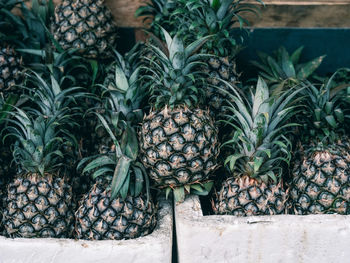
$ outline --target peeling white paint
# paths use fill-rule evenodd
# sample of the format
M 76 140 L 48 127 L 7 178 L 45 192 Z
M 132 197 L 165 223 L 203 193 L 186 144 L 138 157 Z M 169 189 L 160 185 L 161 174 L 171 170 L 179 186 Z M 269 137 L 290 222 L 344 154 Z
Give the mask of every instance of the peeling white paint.
M 167 201 L 161 201 L 158 216 L 158 223 L 156 228 L 150 235 L 135 239 L 116 241 L 93 241 L 62 239 L 10 239 L 0 236 L 0 263 L 91 263 L 95 263 L 99 262 L 108 263 L 114 263 L 119 262 L 128 263 L 134 262 L 141 263 L 160 262 L 171 263 L 172 253 L 172 238 L 173 218 L 171 204 Z
M 249 217 L 221 216 L 203 216 L 199 200 L 197 196 L 188 196 L 184 203 L 177 204 L 175 208 L 175 215 L 179 263 L 214 262 L 231 263 L 350 263 L 350 216 L 336 215 L 312 215 L 304 216 L 288 215 Z

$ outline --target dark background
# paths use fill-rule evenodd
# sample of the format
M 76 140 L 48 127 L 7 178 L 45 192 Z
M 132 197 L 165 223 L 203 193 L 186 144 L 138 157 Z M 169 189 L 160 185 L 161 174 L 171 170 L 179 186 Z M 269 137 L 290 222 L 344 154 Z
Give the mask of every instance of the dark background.
M 300 62 L 306 62 L 316 57 L 323 55 L 327 55 L 317 72 L 320 75 L 328 75 L 334 73 L 339 67 L 350 67 L 350 28 L 271 28 L 253 28 L 248 30 L 249 37 L 245 37 L 244 50 L 240 52 L 237 58 L 238 71 L 243 73 L 242 77 L 245 79 L 256 76 L 256 69 L 250 65 L 249 61 L 258 59 L 256 52 L 258 50 L 270 54 L 275 50 L 281 46 L 285 46 L 287 50 L 290 54 L 300 46 L 304 46 Z M 134 32 L 132 29 L 122 28 L 119 31 L 119 40 L 117 49 L 122 53 L 126 52 L 132 47 L 135 42 Z M 240 34 L 239 29 L 237 33 Z

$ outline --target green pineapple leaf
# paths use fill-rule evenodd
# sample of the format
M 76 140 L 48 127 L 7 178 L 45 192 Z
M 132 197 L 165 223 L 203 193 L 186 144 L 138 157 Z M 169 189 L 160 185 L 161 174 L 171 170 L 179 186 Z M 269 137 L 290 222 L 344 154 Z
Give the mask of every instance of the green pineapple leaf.
M 314 59 L 305 63 L 301 63 L 299 62 L 303 47 L 301 47 L 296 50 L 290 56 L 284 47 L 280 47 L 277 51 L 275 51 L 273 56 L 268 55 L 262 52 L 258 52 L 257 54 L 261 61 L 262 62 L 252 61 L 251 63 L 260 70 L 259 74 L 271 87 L 270 91 L 274 96 L 278 96 L 284 93 L 284 91 L 289 89 L 294 88 L 299 85 L 304 81 L 311 77 L 312 75 L 322 62 L 325 56 L 321 56 Z
M 134 195 L 137 196 L 142 192 L 144 182 L 144 178 L 142 170 L 138 167 L 133 167 L 133 171 L 135 175 L 135 190 Z
M 180 186 L 175 188 L 174 187 L 173 191 L 175 202 L 176 203 L 180 203 L 184 201 L 185 199 L 185 194 L 184 187 L 182 186 Z
M 126 92 L 128 90 L 129 86 L 128 81 L 122 69 L 118 67 L 115 67 L 115 82 L 116 84 L 118 89 L 122 92 Z
M 118 195 L 126 180 L 129 173 L 129 168 L 132 160 L 124 155 L 120 156 L 122 157 L 118 157 L 118 161 L 114 171 L 113 177 L 111 185 L 111 198 L 114 199 Z
M 297 73 L 297 78 L 300 79 L 307 79 L 320 65 L 325 57 L 326 56 L 321 56 L 319 57 L 314 59 L 306 63 L 300 65 L 299 68 L 300 68 Z
M 167 201 L 168 199 L 169 195 L 172 191 L 172 188 L 171 187 L 167 187 L 165 190 L 165 195 Z
M 85 166 L 85 167 L 82 172 L 85 173 L 89 172 L 99 167 L 103 166 L 107 164 L 111 164 L 111 165 L 115 163 L 113 159 L 108 156 L 100 156 Z M 78 166 L 79 169 L 88 159 L 86 158 L 82 160 Z
M 214 182 L 213 181 L 209 181 L 207 182 L 206 182 L 202 184 L 205 190 L 209 193 L 211 190 L 214 184 Z

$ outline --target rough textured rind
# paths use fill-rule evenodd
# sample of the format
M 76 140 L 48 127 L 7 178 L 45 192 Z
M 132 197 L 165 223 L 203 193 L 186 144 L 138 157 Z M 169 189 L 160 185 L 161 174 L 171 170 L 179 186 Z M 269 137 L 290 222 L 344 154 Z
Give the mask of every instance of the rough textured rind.
M 83 196 L 76 214 L 75 232 L 78 239 L 102 240 L 107 239 L 117 240 L 124 239 L 135 238 L 150 234 L 153 230 L 157 222 L 156 215 L 156 209 L 154 205 L 150 200 L 147 204 L 147 198 L 142 195 L 135 197 L 128 196 L 125 200 L 118 198 L 111 200 L 110 196 L 111 192 L 110 190 L 106 190 L 102 184 L 96 183 L 88 193 Z
M 71 186 L 66 183 L 66 179 L 48 175 L 46 177 L 42 177 L 37 174 L 32 174 L 23 177 L 18 176 L 8 185 L 7 189 L 6 206 L 4 210 L 4 223 L 6 235 L 10 237 L 45 237 L 66 238 L 71 236 L 73 219 L 74 219 L 73 213 L 72 192 Z
M 293 203 L 293 212 L 300 215 L 326 213 L 350 214 L 350 166 L 349 139 L 346 138 L 332 145 L 326 150 L 310 151 L 302 155 L 302 157 L 296 160 L 293 170 L 293 177 L 290 195 Z
M 218 199 L 215 206 L 215 212 L 218 214 L 226 214 L 239 216 L 268 215 L 285 214 L 287 211 L 287 205 L 288 193 L 283 188 L 282 183 L 276 184 L 268 184 L 251 179 L 247 176 L 243 177 L 235 178 L 230 178 L 225 181 L 224 182 L 217 198 Z
M 230 61 L 229 57 L 210 57 L 207 62 L 208 67 L 205 72 L 209 75 L 208 82 L 213 86 L 208 86 L 206 93 L 207 98 L 212 114 L 213 112 L 217 118 L 217 115 L 224 112 L 225 99 L 228 99 L 228 94 L 222 90 L 229 92 L 227 85 L 219 81 L 219 79 L 224 80 L 229 83 L 235 88 L 239 80 L 239 75 L 236 70 L 236 63 L 232 58 Z
M 140 136 L 140 146 L 142 154 L 142 162 L 150 171 L 150 177 L 160 186 L 179 186 L 193 183 L 205 180 L 217 167 L 217 158 L 219 151 L 219 144 L 217 136 L 218 132 L 208 112 L 199 109 L 193 110 L 186 108 L 179 107 L 172 110 L 166 107 L 160 111 L 152 113 L 145 117 L 142 126 Z
M 61 4 L 57 5 L 55 11 L 55 20 L 52 24 L 52 32 L 55 38 L 62 47 L 64 49 L 77 48 L 82 50 L 84 56 L 90 58 L 106 58 L 112 55 L 110 47 L 114 47 L 116 39 L 116 26 L 113 20 L 112 14 L 104 4 L 104 0 L 76 0 L 72 1 L 64 0 Z
M 0 46 L 0 91 L 8 90 L 9 89 L 13 86 L 19 83 L 21 75 L 20 70 L 21 62 L 22 64 L 21 59 L 17 54 L 14 49 L 8 46 Z

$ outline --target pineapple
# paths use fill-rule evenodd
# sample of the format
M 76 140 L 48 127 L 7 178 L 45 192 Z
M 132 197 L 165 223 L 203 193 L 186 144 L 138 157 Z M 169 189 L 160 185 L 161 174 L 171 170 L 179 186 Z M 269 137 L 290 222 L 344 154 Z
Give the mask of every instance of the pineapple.
M 238 36 L 234 29 L 236 23 L 239 23 L 241 28 L 248 22 L 241 16 L 241 12 L 252 12 L 257 7 L 234 0 L 206 0 L 189 2 L 184 0 L 180 0 L 181 4 L 176 13 L 180 16 L 178 24 L 182 25 L 182 37 L 189 39 L 198 39 L 202 37 L 211 36 L 202 48 L 201 53 L 213 55 L 207 57 L 205 61 L 206 65 L 203 69 L 209 76 L 207 80 L 209 84 L 206 91 L 207 102 L 215 116 L 223 112 L 225 99 L 227 93 L 224 92 L 226 85 L 222 85 L 219 79 L 225 80 L 234 86 L 239 84 L 239 79 L 240 75 L 237 71 L 236 67 L 235 56 L 241 49 L 239 41 L 242 36 Z M 221 88 L 217 89 L 218 85 Z
M 349 73 L 350 69 L 344 69 L 334 73 L 332 77 L 320 86 L 316 86 L 309 82 L 305 84 L 305 90 L 304 94 L 306 107 L 300 116 L 300 123 L 303 124 L 300 135 L 301 139 L 298 147 L 292 174 L 293 175 L 290 194 L 293 205 L 293 213 L 301 215 L 327 213 L 350 214 L 350 182 L 349 178 L 350 166 L 350 142 L 347 131 L 345 110 L 349 107 L 345 104 L 350 102 L 350 90 L 348 84 L 334 85 L 333 80 L 340 74 L 345 72 Z
M 84 57 L 96 59 L 108 58 L 112 55 L 111 50 L 115 45 L 116 39 L 116 27 L 111 12 L 104 4 L 104 0 L 75 0 L 71 1 L 67 0 L 63 0 L 55 9 L 55 18 L 52 24 L 52 33 L 55 39 L 64 50 L 72 48 L 80 49 L 79 50 Z
M 71 176 L 67 176 L 72 168 L 71 160 L 74 151 L 72 149 L 76 148 L 76 139 L 69 130 L 76 125 L 73 118 L 78 116 L 76 109 L 72 107 L 72 103 L 86 94 L 78 88 L 68 88 L 62 92 L 59 82 L 53 75 L 49 75 L 49 81 L 47 81 L 36 72 L 28 70 L 25 75 L 24 85 L 18 86 L 29 93 L 23 97 L 32 105 L 26 111 L 16 108 L 15 112 L 10 114 L 13 118 L 8 121 L 13 124 L 5 129 L 10 132 L 8 136 L 15 138 L 16 142 L 14 146 L 13 155 L 18 168 L 17 174 L 7 188 L 6 206 L 4 210 L 4 223 L 6 235 L 12 237 L 52 237 L 65 238 L 70 237 L 73 229 L 74 213 L 74 202 L 71 183 Z
M 146 93 L 137 85 L 139 69 L 124 72 L 125 60 L 118 54 L 118 59 L 112 68 L 114 72 L 114 82 L 111 80 L 107 81 L 108 85 L 104 87 L 105 100 L 108 103 L 103 113 L 95 112 L 102 126 L 109 137 L 109 141 L 105 140 L 106 144 L 100 154 L 83 159 L 77 169 L 85 165 L 83 172 L 91 174 L 97 180 L 88 193 L 84 195 L 80 202 L 80 206 L 76 213 L 76 221 L 75 228 L 77 238 L 98 240 L 105 239 L 126 239 L 139 237 L 151 233 L 156 223 L 156 209 L 149 196 L 148 179 L 145 168 L 138 160 L 138 153 L 139 149 L 136 129 L 141 120 L 143 115 L 139 105 Z M 146 181 L 146 189 L 143 191 L 143 185 Z
M 13 155 L 18 168 L 17 174 L 7 188 L 6 206 L 4 210 L 4 222 L 6 234 L 11 237 L 54 237 L 65 238 L 70 237 L 73 229 L 74 216 L 73 212 L 74 208 L 71 180 L 69 174 L 71 167 L 72 153 L 76 143 L 75 137 L 69 131 L 75 124 L 73 116 L 78 117 L 76 110 L 72 107 L 72 103 L 86 94 L 78 88 L 68 88 L 62 92 L 60 85 L 62 79 L 56 80 L 54 75 L 48 74 L 49 81 L 44 80 L 47 76 L 39 74 L 31 70 L 27 70 L 23 84 L 19 87 L 29 93 L 23 96 L 32 106 L 24 111 L 18 108 L 15 112 L 9 114 L 14 118 L 9 120 L 12 125 L 6 128 L 11 133 L 8 135 L 16 139 Z
M 217 158 L 219 151 L 218 132 L 208 111 L 199 108 L 204 99 L 203 81 L 200 73 L 194 69 L 202 64 L 198 61 L 199 56 L 194 54 L 208 38 L 199 39 L 186 47 L 177 35 L 172 39 L 168 32 L 162 29 L 166 42 L 162 49 L 152 46 L 160 65 L 153 61 L 154 67 L 153 75 L 146 76 L 151 82 L 151 102 L 155 104 L 150 113 L 144 117 L 140 134 L 140 144 L 143 164 L 149 169 L 151 177 L 160 188 L 167 188 L 167 194 L 173 188 L 176 201 L 182 201 L 187 193 L 192 189 L 196 193 L 207 193 L 207 185 L 202 183 L 207 181 L 210 175 L 217 168 Z
M 250 62 L 260 70 L 260 74 L 271 87 L 272 92 L 275 94 L 279 94 L 285 89 L 293 88 L 295 86 L 308 79 L 315 71 L 320 65 L 325 57 L 326 56 L 321 56 L 304 63 L 300 63 L 301 54 L 303 50 L 303 46 L 301 46 L 290 55 L 284 47 L 280 47 L 279 49 L 274 52 L 274 56 L 270 56 L 262 52 L 258 52 L 258 55 L 261 61 L 260 63 L 256 61 Z
M 145 180 L 148 180 L 146 172 L 142 165 L 137 161 L 138 143 L 135 130 L 129 126 L 123 131 L 122 138 L 123 141 L 118 141 L 111 130 L 107 120 L 100 114 L 101 120 L 104 124 L 114 142 L 115 146 L 114 152 L 110 152 L 82 160 L 78 168 L 88 160 L 93 160 L 85 166 L 83 172 L 87 172 L 92 173 L 93 178 L 97 178 L 95 183 L 92 187 L 82 198 L 79 203 L 79 207 L 76 213 L 75 230 L 77 239 L 89 239 L 93 240 L 114 239 L 118 240 L 123 239 L 135 238 L 146 235 L 152 232 L 156 224 L 156 209 L 148 194 L 145 194 L 142 187 Z M 112 113 L 112 118 L 116 116 L 116 111 Z
M 12 237 L 52 237 L 65 238 L 70 237 L 71 227 L 74 217 L 72 211 L 72 188 L 67 182 L 67 176 L 63 173 L 64 161 L 63 154 L 60 149 L 65 142 L 65 138 L 59 136 L 58 119 L 39 116 L 32 117 L 21 109 L 17 109 L 14 113 L 10 114 L 15 118 L 11 121 L 11 126 L 7 127 L 10 136 L 14 136 L 17 140 L 13 152 L 15 162 L 19 166 L 17 174 L 9 184 L 7 188 L 6 206 L 4 209 L 4 224 L 7 236 Z
M 266 215 L 282 214 L 287 212 L 288 191 L 284 187 L 283 182 L 284 164 L 288 165 L 291 158 L 291 143 L 286 136 L 290 127 L 296 124 L 286 122 L 296 113 L 296 106 L 289 106 L 299 91 L 290 91 L 277 98 L 269 96 L 269 89 L 265 82 L 259 77 L 255 92 L 250 99 L 244 98 L 231 86 L 230 101 L 227 109 L 229 113 L 226 120 L 234 129 L 233 136 L 222 145 L 229 148 L 230 154 L 225 161 L 225 165 L 233 175 L 224 181 L 218 194 L 214 210 L 218 214 L 229 214 L 239 216 Z M 229 83 L 225 84 L 230 87 Z

